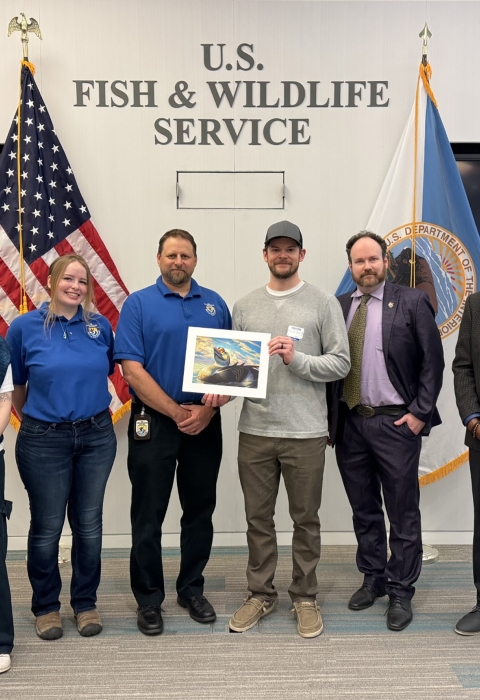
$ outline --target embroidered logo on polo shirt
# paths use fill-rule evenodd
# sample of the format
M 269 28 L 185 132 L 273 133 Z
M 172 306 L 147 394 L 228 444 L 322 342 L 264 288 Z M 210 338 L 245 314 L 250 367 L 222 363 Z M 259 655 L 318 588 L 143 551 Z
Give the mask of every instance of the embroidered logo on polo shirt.
M 205 305 L 205 309 L 208 314 L 212 316 L 215 316 L 216 314 L 216 310 L 214 305 L 209 303 L 206 303 Z
M 90 324 L 86 326 L 86 328 L 88 336 L 94 339 L 98 338 L 100 335 L 100 329 L 97 325 Z

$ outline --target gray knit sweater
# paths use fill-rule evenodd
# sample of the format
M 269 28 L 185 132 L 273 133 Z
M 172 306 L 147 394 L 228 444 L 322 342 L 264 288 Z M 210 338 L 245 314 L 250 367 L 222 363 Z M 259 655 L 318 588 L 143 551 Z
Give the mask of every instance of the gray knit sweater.
M 272 336 L 286 336 L 290 325 L 304 328 L 303 338 L 295 343 L 295 354 L 291 363 L 286 366 L 278 355 L 270 356 L 266 399 L 244 399 L 238 429 L 242 432 L 261 436 L 295 438 L 313 438 L 328 435 L 326 396 L 326 383 L 345 377 L 350 367 L 348 342 L 344 320 L 340 305 L 335 297 L 305 282 L 300 289 L 282 297 L 270 295 L 265 287 L 256 290 L 237 302 L 233 309 L 233 327 L 237 330 L 255 332 L 270 332 Z

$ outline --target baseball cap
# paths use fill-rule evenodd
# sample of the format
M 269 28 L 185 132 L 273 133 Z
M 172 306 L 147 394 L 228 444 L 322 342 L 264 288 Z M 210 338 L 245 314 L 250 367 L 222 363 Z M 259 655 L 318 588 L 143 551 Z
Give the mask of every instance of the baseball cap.
M 265 240 L 265 247 L 273 238 L 286 237 L 293 239 L 303 249 L 303 240 L 301 232 L 298 226 L 288 221 L 282 221 L 272 225 L 268 228 Z

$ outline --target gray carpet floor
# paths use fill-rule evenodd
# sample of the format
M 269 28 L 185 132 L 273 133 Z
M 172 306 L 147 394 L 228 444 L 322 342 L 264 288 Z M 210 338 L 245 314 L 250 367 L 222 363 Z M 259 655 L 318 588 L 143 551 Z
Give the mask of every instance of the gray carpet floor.
M 480 699 L 480 637 L 461 637 L 453 632 L 454 625 L 475 603 L 469 547 L 440 547 L 440 561 L 424 566 L 414 601 L 414 620 L 408 629 L 398 634 L 387 630 L 385 620 L 386 598 L 378 600 L 372 608 L 355 614 L 347 609 L 348 596 L 362 583 L 354 562 L 354 547 L 325 546 L 318 571 L 321 590 L 319 596 L 325 627 L 322 635 L 309 641 L 298 636 L 287 593 L 291 571 L 290 548 L 281 548 L 276 583 L 281 598 L 278 610 L 245 634 L 228 633 L 228 620 L 245 595 L 246 548 L 214 549 L 206 574 L 206 594 L 217 610 L 217 622 L 201 626 L 190 619 L 187 612 L 176 604 L 175 581 L 179 559 L 177 550 L 166 550 L 164 559 L 167 589 L 164 611 L 165 632 L 159 637 L 144 637 L 136 628 L 135 604 L 128 585 L 128 553 L 124 550 L 105 550 L 98 606 L 104 621 L 104 631 L 97 637 L 86 639 L 79 637 L 68 602 L 69 564 L 62 565 L 64 638 L 50 643 L 36 638 L 30 607 L 30 592 L 23 553 L 11 552 L 8 564 L 14 607 L 16 634 L 11 671 L 0 676 L 0 696 L 2 700 L 139 698 L 193 700 L 279 700 L 297 698 L 327 700 L 337 698 L 388 700 L 419 698 L 427 700 Z

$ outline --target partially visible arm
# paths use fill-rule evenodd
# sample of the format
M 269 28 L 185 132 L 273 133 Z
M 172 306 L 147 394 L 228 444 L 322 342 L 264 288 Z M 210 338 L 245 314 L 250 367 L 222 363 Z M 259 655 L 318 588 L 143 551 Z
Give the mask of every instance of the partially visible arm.
M 418 381 L 417 396 L 408 406 L 409 412 L 417 419 L 426 423 L 430 422 L 443 381 L 444 359 L 442 342 L 435 318 L 433 309 L 426 293 L 422 292 L 417 302 L 416 311 L 415 329 L 417 346 L 420 351 L 421 364 L 418 374 Z
M 23 339 L 21 317 L 17 317 L 12 323 L 7 332 L 6 340 L 10 348 L 11 356 L 11 366 L 13 378 L 13 405 L 21 421 L 23 417 L 23 408 L 26 401 L 27 391 L 28 373 L 26 363 L 26 351 Z
M 177 424 L 181 423 L 190 417 L 190 412 L 182 408 L 168 396 L 151 376 L 144 368 L 140 362 L 125 359 L 121 361 L 124 378 L 134 391 L 136 396 L 147 405 L 161 413 L 173 419 Z
M 463 424 L 471 431 L 478 419 L 480 419 L 480 413 L 475 413 L 468 416 L 464 419 L 463 420 Z
M 476 416 L 465 423 L 466 427 L 471 434 L 476 424 L 480 422 L 480 416 Z M 478 428 L 477 431 L 478 433 Z
M 23 407 L 26 401 L 27 389 L 27 385 L 14 385 L 13 396 L 13 405 L 21 421 L 23 417 Z
M 115 338 L 114 359 L 121 363 L 124 378 L 133 390 L 136 396 L 147 405 L 161 413 L 173 419 L 177 424 L 182 422 L 189 416 L 189 412 L 183 409 L 165 393 L 161 387 L 145 369 L 146 357 L 144 339 L 141 303 L 136 295 L 131 295 L 125 302 L 121 311 Z
M 103 321 L 106 327 L 107 335 L 107 355 L 109 366 L 108 377 L 114 374 L 116 364 L 113 357 L 114 355 L 114 335 L 113 330 L 110 324 L 107 319 L 103 318 Z
M 344 378 L 350 370 L 350 359 L 348 338 L 342 311 L 339 302 L 335 297 L 331 297 L 326 305 L 324 317 L 321 326 L 321 340 L 323 352 L 320 356 L 309 355 L 294 350 L 294 344 L 291 339 L 281 338 L 280 343 L 287 347 L 270 353 L 282 355 L 286 351 L 293 350 L 293 355 L 291 361 L 285 360 L 289 370 L 302 379 L 315 382 L 330 382 Z
M 472 353 L 472 301 L 470 295 L 466 301 L 464 312 L 460 326 L 452 368 L 454 376 L 454 387 L 457 406 L 462 421 L 465 422 L 466 418 L 480 414 L 480 402 L 477 394 Z M 472 418 L 466 428 L 471 429 L 470 423 L 473 424 Z
M 12 403 L 12 395 L 14 386 L 12 376 L 12 370 L 11 365 L 8 365 L 5 375 L 1 384 L 0 385 L 0 436 L 2 435 L 10 419 Z M 0 338 L 0 342 L 2 346 L 2 355 L 6 350 L 4 338 Z
M 12 391 L 8 391 L 6 392 L 0 393 L 0 435 L 2 435 L 9 422 L 10 418 L 12 402 Z

